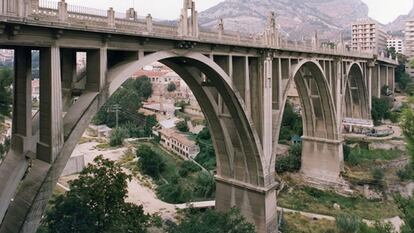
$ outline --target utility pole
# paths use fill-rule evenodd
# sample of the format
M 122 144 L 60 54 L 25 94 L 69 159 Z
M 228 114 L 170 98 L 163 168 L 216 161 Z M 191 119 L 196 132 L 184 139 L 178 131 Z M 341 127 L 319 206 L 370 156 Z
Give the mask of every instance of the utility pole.
M 116 120 L 116 129 L 118 129 L 119 123 L 119 111 L 121 110 L 121 106 L 119 104 L 115 104 L 111 106 L 110 107 L 108 110 L 108 112 L 115 112 Z

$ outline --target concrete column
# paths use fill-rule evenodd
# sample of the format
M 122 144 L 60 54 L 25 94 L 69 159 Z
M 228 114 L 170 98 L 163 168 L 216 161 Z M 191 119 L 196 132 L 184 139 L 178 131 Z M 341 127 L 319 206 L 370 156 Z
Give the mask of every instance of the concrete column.
M 342 97 L 345 93 L 344 89 L 346 88 L 343 84 L 343 78 L 344 80 L 342 69 L 342 62 L 343 61 L 339 60 L 335 62 L 336 68 L 336 77 L 335 81 L 336 83 L 335 85 L 336 89 L 334 91 L 335 98 L 336 104 L 335 102 L 336 108 L 338 132 L 341 132 L 342 124 L 343 113 L 342 106 L 343 108 L 342 101 Z
M 277 217 L 276 194 L 276 184 L 268 187 L 258 187 L 242 182 L 216 176 L 216 204 L 215 206 L 218 211 L 228 211 L 230 208 L 235 207 L 239 208 L 242 214 L 247 220 L 255 225 L 257 233 L 277 233 Z
M 387 65 L 386 67 L 386 80 L 385 81 L 386 85 L 390 87 L 389 84 L 389 77 L 390 79 L 389 75 L 389 71 L 390 69 Z
M 282 76 L 283 78 L 282 69 L 282 59 L 280 58 L 278 58 L 278 75 L 279 85 L 278 89 L 279 95 L 279 108 L 277 109 L 283 109 L 284 105 L 283 107 L 284 102 L 283 97 L 284 99 L 282 88 L 288 88 L 290 87 L 288 86 L 284 86 L 282 87 Z M 293 82 L 295 81 L 293 80 L 292 80 Z M 289 82 L 288 85 L 290 85 Z
M 112 7 L 107 11 L 108 25 L 110 27 L 115 27 L 115 12 Z
M 60 0 L 62 1 L 58 2 L 58 17 L 59 21 L 64 22 L 66 22 L 68 18 L 68 14 L 67 3 L 66 4 L 65 0 Z
M 106 84 L 107 58 L 107 51 L 106 47 L 96 50 L 91 50 L 87 52 L 87 68 L 86 66 L 87 78 L 86 89 L 92 91 L 97 92 L 102 91 Z
M 376 95 L 379 99 L 381 96 L 381 78 L 382 80 L 381 68 L 380 64 L 378 64 L 377 69 L 378 69 L 377 74 L 378 74 L 377 81 L 377 91 Z
M 262 127 L 263 131 L 262 131 L 263 153 L 266 158 L 270 157 L 272 154 L 272 144 L 273 140 L 272 127 L 272 94 L 273 64 L 272 59 L 269 55 L 264 61 L 264 68 L 263 75 L 264 73 L 263 90 L 263 114 Z
M 32 115 L 31 82 L 32 75 L 31 70 L 31 50 L 28 48 L 17 48 L 15 51 L 15 65 L 14 96 L 13 114 L 12 135 L 12 149 L 20 153 L 26 152 L 31 149 L 32 145 L 31 136 L 32 138 Z
M 150 33 L 153 31 L 153 23 L 151 14 L 148 14 L 146 18 L 147 31 Z
M 58 46 L 53 46 L 50 48 L 44 48 L 40 50 L 40 141 L 37 146 L 37 158 L 42 161 L 49 163 L 53 162 L 60 151 L 64 143 L 63 134 L 62 105 L 62 92 L 61 77 L 60 50 Z
M 327 182 L 338 183 L 340 182 L 340 173 L 344 170 L 342 141 L 309 137 L 303 136 L 302 141 L 303 152 L 307 152 L 302 155 L 302 162 L 301 171 L 306 177 Z
M 76 75 L 76 51 L 71 49 L 64 49 L 60 52 L 62 52 L 62 85 L 63 111 L 66 112 L 72 103 L 72 87 L 74 79 Z
M 246 76 L 245 77 L 245 97 L 246 109 L 247 113 L 246 114 L 251 117 L 251 98 L 250 81 L 250 76 L 249 61 L 249 57 L 246 57 L 245 62 L 246 62 L 245 67 L 246 70 L 245 71 Z
M 369 66 L 368 67 L 368 81 L 367 85 L 368 89 L 368 100 L 369 108 L 369 112 L 371 112 L 372 106 L 372 71 L 373 67 Z

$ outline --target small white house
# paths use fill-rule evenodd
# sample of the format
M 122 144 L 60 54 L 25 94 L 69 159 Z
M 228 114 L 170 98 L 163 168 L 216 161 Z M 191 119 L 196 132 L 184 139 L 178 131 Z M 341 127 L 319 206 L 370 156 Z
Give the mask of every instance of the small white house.
M 109 138 L 112 132 L 112 129 L 105 125 L 89 125 L 88 129 L 87 130 L 88 135 L 94 137 L 104 137 Z

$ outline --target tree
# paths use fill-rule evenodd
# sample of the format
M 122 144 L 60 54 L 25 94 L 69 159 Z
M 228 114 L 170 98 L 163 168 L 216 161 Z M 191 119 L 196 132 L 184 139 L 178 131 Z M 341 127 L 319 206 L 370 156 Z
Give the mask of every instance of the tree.
M 81 232 L 101 233 L 122 232 L 145 233 L 147 232 L 146 228 L 150 225 L 150 216 L 144 213 L 142 206 L 137 206 L 130 203 L 124 203 L 127 196 L 127 181 L 131 179 L 131 176 L 124 173 L 121 167 L 113 162 L 100 156 L 94 159 L 94 164 L 89 164 L 81 173 L 78 179 L 70 182 L 70 190 L 52 201 L 52 207 L 47 213 L 43 223 L 46 227 L 48 233 L 64 233 Z
M 379 125 L 383 119 L 385 119 L 389 118 L 390 110 L 390 105 L 387 99 L 383 98 L 372 97 L 372 107 L 371 114 L 375 125 Z
M 298 171 L 301 167 L 301 163 L 302 145 L 300 144 L 294 144 L 296 145 L 292 145 L 289 149 L 289 152 L 287 156 L 284 156 L 277 158 L 276 163 L 276 172 L 280 174 L 286 172 L 294 172 Z
M 160 175 L 165 169 L 165 163 L 161 156 L 153 151 L 149 146 L 145 145 L 140 145 L 136 153 L 139 158 L 138 167 L 142 170 L 144 174 L 148 175 L 155 179 L 159 179 Z
M 112 146 L 113 147 L 122 145 L 124 140 L 125 139 L 129 137 L 129 133 L 127 129 L 120 127 L 122 128 L 117 128 L 112 131 L 110 139 L 110 146 Z
M 285 108 L 283 114 L 281 130 L 280 134 L 279 141 L 289 141 L 295 135 L 302 135 L 303 133 L 302 119 L 301 115 L 295 112 L 293 106 L 290 102 L 286 102 Z
M 139 92 L 141 96 L 144 100 L 146 100 L 150 97 L 151 97 L 153 91 L 152 88 L 152 84 L 150 80 L 147 76 L 144 76 L 137 78 L 135 82 L 134 83 L 135 88 L 138 94 Z
M 412 81 L 409 75 L 410 74 L 404 73 L 400 76 L 400 77 L 398 81 L 397 81 L 399 85 L 399 86 L 402 90 L 406 90 L 409 85 Z
M 0 120 L 1 120 L 6 116 L 10 116 L 12 103 L 12 92 L 10 88 L 13 82 L 13 70 L 10 68 L 4 68 L 0 69 Z
M 187 177 L 189 174 L 197 172 L 201 170 L 201 168 L 197 166 L 194 162 L 190 161 L 184 161 L 180 166 L 178 172 L 178 174 L 182 177 Z
M 402 113 L 400 120 L 400 125 L 401 127 L 407 143 L 407 151 L 411 158 L 411 164 L 413 168 L 414 166 L 414 110 L 411 108 L 405 108 Z
M 214 170 L 216 167 L 216 157 L 214 149 L 212 142 L 211 135 L 209 130 L 206 126 L 197 136 L 196 140 L 196 144 L 200 147 L 200 151 L 198 155 L 196 156 L 195 160 L 205 168 L 209 170 Z
M 402 216 L 405 223 L 402 233 L 410 233 L 414 231 L 414 198 L 406 198 L 402 197 L 399 193 L 394 198 L 399 208 L 403 214 Z
M 176 86 L 174 82 L 170 82 L 167 87 L 167 91 L 170 92 L 174 92 L 176 90 Z
M 195 196 L 201 198 L 208 198 L 212 197 L 215 192 L 216 184 L 214 178 L 214 176 L 206 172 L 200 172 L 197 177 L 196 181 L 196 185 L 194 191 Z
M 181 121 L 177 123 L 176 128 L 181 132 L 188 132 L 189 130 L 187 123 L 187 121 Z
M 213 210 L 208 210 L 203 213 L 198 212 L 195 210 L 188 210 L 183 221 L 179 225 L 175 225 L 168 228 L 168 233 L 214 233 L 222 232 L 229 233 L 254 233 L 255 231 L 254 226 L 250 223 L 240 214 L 239 210 L 235 209 L 231 209 L 228 213 L 224 213 Z

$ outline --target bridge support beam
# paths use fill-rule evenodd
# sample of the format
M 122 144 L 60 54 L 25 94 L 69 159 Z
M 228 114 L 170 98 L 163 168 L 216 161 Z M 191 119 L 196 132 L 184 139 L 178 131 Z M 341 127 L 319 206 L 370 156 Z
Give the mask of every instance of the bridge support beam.
M 340 173 L 344 170 L 343 157 L 342 145 L 342 141 L 323 139 L 319 138 L 315 138 L 303 136 L 302 147 L 303 145 L 302 163 L 301 172 L 308 178 L 313 180 L 336 183 L 340 183 Z
M 15 70 L 14 85 L 14 94 L 12 134 L 12 144 L 11 151 L 7 154 L 6 158 L 0 166 L 0 224 L 17 188 L 28 166 L 28 161 L 25 156 L 28 151 L 32 149 L 33 144 L 32 135 L 32 122 L 31 87 L 31 49 L 22 47 L 15 50 L 15 61 L 14 66 Z
M 239 208 L 243 216 L 250 222 L 255 224 L 256 230 L 257 233 L 277 233 L 277 217 L 276 194 L 276 190 L 277 184 L 274 184 L 268 187 L 258 187 L 242 182 L 216 176 L 216 209 L 219 211 L 227 211 L 233 207 Z

